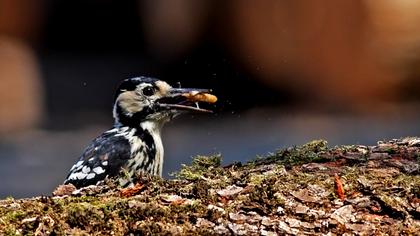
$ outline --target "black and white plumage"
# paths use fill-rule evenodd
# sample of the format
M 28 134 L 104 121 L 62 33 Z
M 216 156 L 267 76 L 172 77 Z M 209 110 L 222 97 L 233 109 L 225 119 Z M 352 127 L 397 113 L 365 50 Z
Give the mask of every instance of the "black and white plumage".
M 123 186 L 129 185 L 136 173 L 142 172 L 162 176 L 164 150 L 160 133 L 163 125 L 174 117 L 185 111 L 195 111 L 210 112 L 195 105 L 199 100 L 190 100 L 195 94 L 208 92 L 207 90 L 199 89 L 173 88 L 164 81 L 146 77 L 139 77 L 125 80 L 121 83 L 116 93 L 113 111 L 115 122 L 113 128 L 105 132 L 95 139 L 85 150 L 77 163 L 73 165 L 64 183 L 74 185 L 78 188 L 96 184 L 106 178 L 119 176 L 119 183 Z

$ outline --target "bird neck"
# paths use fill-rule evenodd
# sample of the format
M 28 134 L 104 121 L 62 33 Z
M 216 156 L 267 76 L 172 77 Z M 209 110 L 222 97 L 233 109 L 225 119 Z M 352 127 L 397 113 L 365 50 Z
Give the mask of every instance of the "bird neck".
M 140 123 L 141 130 L 142 129 L 147 133 L 150 135 L 153 140 L 153 145 L 152 149 L 153 149 L 155 153 L 154 158 L 153 162 L 152 160 L 151 174 L 156 175 L 162 176 L 164 150 L 161 137 L 161 131 L 163 124 L 162 122 L 150 121 L 144 121 Z
M 160 134 L 160 132 L 163 126 L 163 122 L 160 122 L 152 120 L 145 120 L 140 122 L 139 127 L 143 129 L 143 130 L 147 130 L 150 134 Z
M 117 132 L 117 136 L 122 136 L 129 141 L 131 150 L 130 151 L 131 155 L 126 165 L 127 171 L 125 177 L 119 180 L 121 186 L 126 186 L 131 183 L 132 179 L 136 173 L 143 172 L 153 175 L 162 176 L 163 164 L 163 157 L 164 153 L 162 141 L 160 134 L 161 126 L 154 122 L 150 121 L 144 121 L 136 128 L 122 125 L 114 128 L 111 132 Z
M 159 132 L 165 123 L 169 121 L 173 116 L 167 115 L 160 116 L 154 117 L 146 115 L 151 112 L 150 109 L 145 109 L 140 112 L 135 113 L 131 114 L 127 114 L 123 112 L 121 107 L 117 105 L 114 105 L 113 113 L 114 121 L 114 127 L 122 127 L 139 128 L 146 129 L 150 131 L 154 131 Z

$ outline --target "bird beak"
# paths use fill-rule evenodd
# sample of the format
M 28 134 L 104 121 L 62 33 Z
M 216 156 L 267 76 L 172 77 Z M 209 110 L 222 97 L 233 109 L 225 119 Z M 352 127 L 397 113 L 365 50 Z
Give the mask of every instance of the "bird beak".
M 194 111 L 211 113 L 213 111 L 209 110 L 200 108 L 198 104 L 199 102 L 210 103 L 214 103 L 217 101 L 217 97 L 209 93 L 212 91 L 208 89 L 184 88 L 171 88 L 168 92 L 167 96 L 158 100 L 158 105 L 162 108 L 174 110 L 187 110 Z

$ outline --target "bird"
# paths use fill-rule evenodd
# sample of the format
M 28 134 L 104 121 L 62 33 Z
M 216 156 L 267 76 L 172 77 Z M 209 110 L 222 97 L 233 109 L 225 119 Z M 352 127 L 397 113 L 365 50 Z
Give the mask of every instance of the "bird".
M 73 184 L 77 189 L 91 185 L 97 185 L 108 178 L 117 178 L 118 184 L 123 187 L 132 186 L 136 175 L 142 173 L 153 175 L 162 176 L 162 171 L 164 160 L 164 149 L 161 135 L 161 131 L 164 124 L 181 114 L 192 111 L 209 113 L 213 112 L 199 107 L 198 102 L 213 103 L 217 102 L 217 97 L 211 94 L 211 90 L 205 89 L 183 88 L 174 88 L 164 81 L 156 78 L 142 76 L 123 80 L 118 87 L 114 99 L 113 112 L 114 124 L 112 128 L 106 131 L 93 140 L 86 148 L 78 160 L 71 168 L 63 184 Z

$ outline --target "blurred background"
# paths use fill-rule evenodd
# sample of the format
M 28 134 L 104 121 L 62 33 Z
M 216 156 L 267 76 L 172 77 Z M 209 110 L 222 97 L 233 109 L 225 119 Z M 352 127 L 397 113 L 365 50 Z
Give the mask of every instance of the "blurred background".
M 179 83 L 185 87 L 212 88 L 219 99 L 213 115 L 187 115 L 167 125 L 163 132 L 165 149 L 164 177 L 180 168 L 181 163 L 190 163 L 191 157 L 200 154 L 222 153 L 225 163 L 248 160 L 286 146 L 302 144 L 313 139 L 327 139 L 331 145 L 344 144 L 375 144 L 377 140 L 420 135 L 420 27 L 420 2 L 407 0 L 364 1 L 360 0 L 291 1 L 281 0 L 252 1 L 184 0 L 55 0 L 0 0 L 0 196 L 26 197 L 50 193 L 66 176 L 69 169 L 90 141 L 112 125 L 111 109 L 114 90 L 122 79 L 141 75 L 157 77 L 175 85 Z

